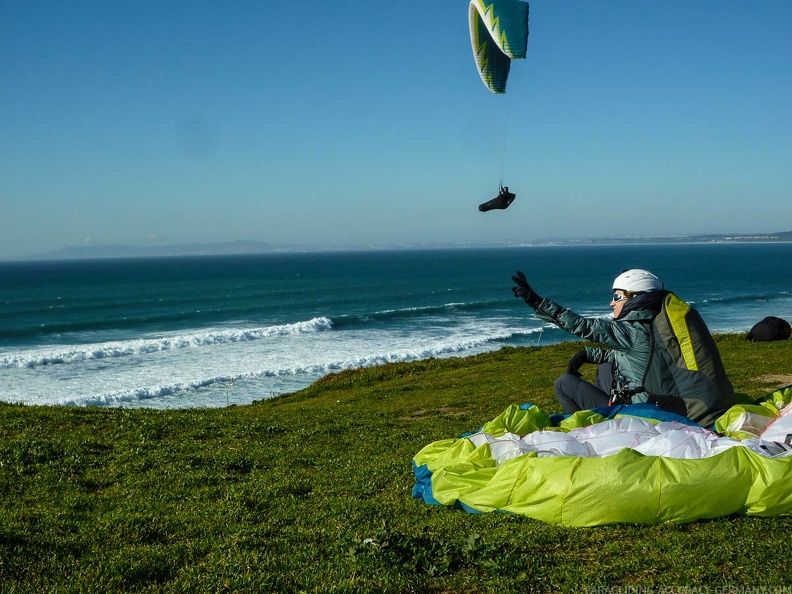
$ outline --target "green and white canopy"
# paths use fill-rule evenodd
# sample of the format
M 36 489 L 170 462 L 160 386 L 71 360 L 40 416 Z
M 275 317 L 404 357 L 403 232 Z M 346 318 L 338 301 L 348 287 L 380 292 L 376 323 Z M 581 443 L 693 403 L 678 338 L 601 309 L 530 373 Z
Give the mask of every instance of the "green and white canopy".
M 471 0 L 469 7 L 469 20 L 471 44 L 478 71 L 484 84 L 494 93 L 504 93 L 512 59 L 522 59 L 526 57 L 527 49 L 529 3 L 518 0 Z
M 412 495 L 429 503 L 459 507 L 473 513 L 506 511 L 565 526 L 589 526 L 619 523 L 681 523 L 733 514 L 764 516 L 791 515 L 792 509 L 792 386 L 774 392 L 755 404 L 736 405 L 718 419 L 714 432 L 647 404 L 583 411 L 569 417 L 549 416 L 533 405 L 511 406 L 475 433 L 426 445 L 412 460 L 417 481 Z

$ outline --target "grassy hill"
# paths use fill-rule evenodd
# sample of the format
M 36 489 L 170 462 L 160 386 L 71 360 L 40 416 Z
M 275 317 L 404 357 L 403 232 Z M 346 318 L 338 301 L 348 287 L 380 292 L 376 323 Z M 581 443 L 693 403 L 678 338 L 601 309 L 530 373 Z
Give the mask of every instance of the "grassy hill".
M 412 500 L 411 457 L 426 444 L 476 429 L 512 403 L 533 402 L 550 412 L 560 412 L 551 385 L 581 343 L 569 343 L 539 348 L 507 349 L 470 358 L 431 360 L 336 373 L 297 393 L 237 408 L 166 411 L 0 405 L 0 592 L 579 592 L 606 585 L 614 592 L 649 586 L 723 586 L 779 587 L 789 583 L 785 553 L 792 538 L 792 518 L 730 517 L 685 525 L 619 526 L 570 530 L 507 514 L 472 515 Z M 748 343 L 738 336 L 720 336 L 717 340 L 736 390 L 757 397 L 792 382 L 792 342 Z

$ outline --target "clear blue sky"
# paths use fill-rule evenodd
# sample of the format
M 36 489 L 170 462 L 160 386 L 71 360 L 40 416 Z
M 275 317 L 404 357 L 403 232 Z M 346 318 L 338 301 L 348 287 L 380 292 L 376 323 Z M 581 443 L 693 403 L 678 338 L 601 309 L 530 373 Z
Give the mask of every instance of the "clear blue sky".
M 792 1 L 666 0 L 534 0 L 531 4 L 528 59 L 514 62 L 506 96 L 490 95 L 478 77 L 470 48 L 466 0 L 437 0 L 415 3 L 350 0 L 289 2 L 173 0 L 0 0 L 0 257 L 38 253 L 70 245 L 116 243 L 143 245 L 252 239 L 278 244 L 336 245 L 540 239 L 554 237 L 792 231 Z M 476 206 L 497 193 L 501 164 L 504 182 L 518 195 L 510 210 L 479 213 Z

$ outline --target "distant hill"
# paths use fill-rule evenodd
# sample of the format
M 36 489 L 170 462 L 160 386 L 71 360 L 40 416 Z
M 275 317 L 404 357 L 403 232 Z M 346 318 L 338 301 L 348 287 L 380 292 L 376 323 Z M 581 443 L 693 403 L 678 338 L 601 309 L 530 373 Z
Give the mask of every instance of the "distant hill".
M 532 241 L 503 241 L 495 243 L 473 242 L 463 242 L 451 244 L 405 244 L 350 246 L 331 246 L 325 247 L 292 245 L 288 246 L 276 245 L 255 241 L 241 241 L 200 244 L 196 243 L 161 246 L 99 245 L 73 246 L 53 251 L 21 258 L 25 260 L 71 260 L 86 259 L 164 257 L 242 255 L 248 255 L 272 253 L 338 251 L 389 249 L 427 249 L 505 247 L 535 245 L 586 245 L 688 243 L 737 243 L 792 242 L 792 231 L 764 234 L 710 234 L 687 236 L 646 236 L 569 239 L 547 239 Z
M 560 245 L 588 245 L 611 244 L 647 244 L 670 243 L 752 243 L 775 242 L 792 242 L 792 231 L 762 234 L 709 234 L 681 236 L 639 236 L 594 238 L 575 240 L 560 240 L 551 242 Z
M 214 255 L 234 255 L 257 254 L 279 251 L 278 248 L 269 244 L 255 241 L 237 241 L 233 242 L 208 244 L 183 244 L 160 246 L 103 245 L 72 246 L 49 252 L 28 257 L 24 259 L 47 260 L 59 260 L 113 258 L 168 257 Z

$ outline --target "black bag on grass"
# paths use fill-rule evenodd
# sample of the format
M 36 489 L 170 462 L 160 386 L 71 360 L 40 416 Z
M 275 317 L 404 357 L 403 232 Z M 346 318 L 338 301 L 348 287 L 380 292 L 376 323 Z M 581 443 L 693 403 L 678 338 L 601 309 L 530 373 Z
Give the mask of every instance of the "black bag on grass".
M 789 339 L 792 329 L 789 322 L 780 318 L 773 316 L 769 316 L 754 325 L 745 338 L 750 341 L 770 341 L 785 340 Z

